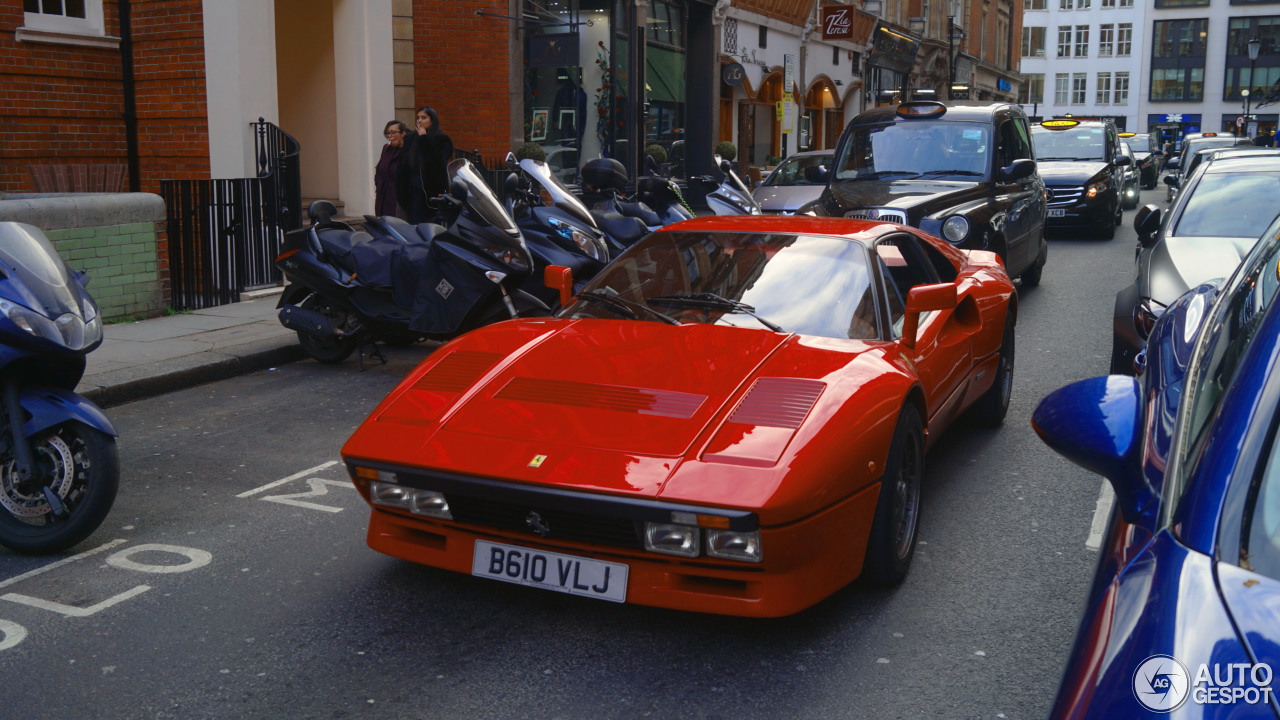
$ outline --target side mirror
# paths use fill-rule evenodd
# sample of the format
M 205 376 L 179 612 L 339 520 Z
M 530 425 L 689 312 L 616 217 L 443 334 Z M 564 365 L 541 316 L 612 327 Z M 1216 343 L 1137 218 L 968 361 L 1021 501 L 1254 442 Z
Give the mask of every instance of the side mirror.
M 1139 241 L 1144 248 L 1149 248 L 1154 245 L 1156 235 L 1159 229 L 1162 217 L 1162 210 L 1154 204 L 1147 204 L 1136 212 L 1133 226 L 1139 237 Z
M 1179 188 L 1179 181 L 1176 175 L 1168 175 L 1163 178 L 1163 183 L 1177 189 Z
M 909 291 L 905 306 L 904 324 L 901 341 L 906 347 L 915 348 L 920 313 L 952 309 L 957 305 L 956 285 L 952 283 L 913 286 Z
M 1029 177 L 1035 174 L 1037 166 L 1034 160 L 1026 159 L 1019 159 L 1012 162 L 1009 166 L 1005 167 L 1000 170 L 1000 179 L 1009 182 L 1021 180 Z
M 1115 490 L 1118 507 L 1127 522 L 1151 528 L 1159 497 L 1157 489 L 1147 483 L 1141 468 L 1143 413 L 1143 397 L 1139 380 L 1130 376 L 1111 375 L 1074 382 L 1055 391 L 1042 400 L 1033 413 L 1031 424 L 1042 440 L 1054 450 L 1075 464 L 1107 478 Z
M 519 190 L 520 178 L 517 173 L 512 172 L 505 178 L 504 185 L 504 193 L 506 198 L 511 199 L 515 198 Z
M 468 191 L 466 183 L 460 179 L 455 177 L 450 184 L 450 193 L 452 197 L 461 202 L 465 202 L 468 195 Z
M 1117 167 L 1129 166 L 1131 163 L 1131 159 L 1127 156 L 1123 154 L 1118 154 L 1113 158 L 1113 162 Z
M 560 303 L 562 307 L 567 305 L 572 299 L 572 288 L 573 284 L 572 271 L 569 267 L 552 265 L 548 265 L 544 271 L 544 285 L 551 289 L 558 290 Z
M 1166 169 L 1178 169 L 1180 166 L 1180 155 L 1174 155 L 1169 158 L 1166 163 Z
M 733 166 L 731 162 L 727 160 L 722 160 L 720 163 L 719 168 L 723 173 L 728 174 L 733 170 Z
M 519 163 L 515 156 L 512 152 L 508 152 L 505 159 L 505 163 L 508 169 L 514 170 L 519 167 Z

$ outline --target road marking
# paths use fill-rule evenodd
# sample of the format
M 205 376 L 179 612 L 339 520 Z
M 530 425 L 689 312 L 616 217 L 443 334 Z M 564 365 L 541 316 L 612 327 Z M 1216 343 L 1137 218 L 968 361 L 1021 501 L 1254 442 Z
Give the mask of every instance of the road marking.
M 262 497 L 262 500 L 285 504 L 327 512 L 334 513 L 340 512 L 344 508 L 323 505 L 299 500 L 297 498 L 324 496 L 328 494 L 327 485 L 355 490 L 355 486 L 349 481 L 339 481 L 316 478 L 310 478 L 306 480 L 312 491 L 299 493 Z
M 0 651 L 9 649 L 21 643 L 27 635 L 26 629 L 22 626 L 11 621 L 0 619 L 0 634 L 3 638 L 0 642 Z
M 106 559 L 107 564 L 121 569 L 160 574 L 167 574 L 185 572 L 205 566 L 213 559 L 211 553 L 199 549 L 163 544 L 145 544 L 115 553 Z M 129 559 L 133 554 L 146 551 L 171 553 L 186 557 L 190 561 L 180 565 L 158 565 L 136 562 Z
M 100 611 L 150 590 L 150 586 L 140 585 L 134 588 L 107 599 L 87 608 L 82 608 L 15 593 L 10 593 L 0 596 L 0 600 L 6 600 L 57 613 L 69 617 L 88 617 Z
M 1103 480 L 1096 504 L 1089 535 L 1085 546 L 1091 550 L 1100 550 L 1107 528 L 1108 522 L 1115 497 L 1114 493 L 1109 482 Z
M 315 473 L 330 467 L 339 463 L 339 461 L 330 461 L 325 463 L 304 471 L 295 474 L 283 479 L 272 482 L 260 487 L 237 495 L 238 498 L 246 498 L 303 477 L 310 474 Z
M 127 542 L 125 539 L 116 539 L 99 547 L 50 564 L 4 581 L 0 583 L 0 589 L 75 561 L 107 550 Z

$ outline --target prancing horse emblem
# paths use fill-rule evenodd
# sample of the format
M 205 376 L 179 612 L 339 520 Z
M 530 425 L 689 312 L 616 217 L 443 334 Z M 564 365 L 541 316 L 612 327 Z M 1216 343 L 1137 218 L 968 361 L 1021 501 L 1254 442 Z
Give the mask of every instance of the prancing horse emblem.
M 550 527 L 541 517 L 536 511 L 531 511 L 527 516 L 524 523 L 536 534 L 540 537 L 547 537 L 550 532 Z

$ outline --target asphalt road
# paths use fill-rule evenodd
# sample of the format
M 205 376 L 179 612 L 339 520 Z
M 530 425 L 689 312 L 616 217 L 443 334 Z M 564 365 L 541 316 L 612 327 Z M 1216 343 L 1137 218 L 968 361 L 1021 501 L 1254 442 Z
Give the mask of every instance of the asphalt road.
M 121 434 L 122 488 L 114 510 L 96 535 L 62 558 L 23 558 L 0 551 L 0 675 L 6 678 L 5 716 L 18 718 L 735 718 L 1040 718 L 1051 704 L 1097 555 L 1086 546 L 1100 497 L 1101 479 L 1067 464 L 1035 438 L 1028 419 L 1039 398 L 1067 382 L 1107 372 L 1114 292 L 1131 281 L 1134 242 L 1131 210 L 1114 241 L 1053 238 L 1042 287 L 1022 293 L 1013 402 L 1003 429 L 956 428 L 930 453 L 918 554 L 908 579 L 895 590 L 849 587 L 807 612 L 778 621 L 748 621 L 598 602 L 421 567 L 375 554 L 364 543 L 368 512 L 337 463 L 339 447 L 374 405 L 429 349 L 393 350 L 391 363 L 358 373 L 353 360 L 338 368 L 306 362 L 111 409 Z M 1162 188 L 1144 193 L 1150 203 L 1163 199 Z

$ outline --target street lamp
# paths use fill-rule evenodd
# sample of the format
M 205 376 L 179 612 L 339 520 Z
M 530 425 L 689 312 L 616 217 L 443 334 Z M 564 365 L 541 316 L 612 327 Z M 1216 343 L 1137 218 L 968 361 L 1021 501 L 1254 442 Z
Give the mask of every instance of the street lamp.
M 1250 101 L 1249 97 L 1252 84 L 1253 69 L 1260 51 L 1261 43 L 1259 38 L 1256 34 L 1247 44 L 1248 55 L 1250 60 L 1249 87 L 1242 91 L 1245 101 L 1245 122 L 1246 136 L 1250 116 Z

